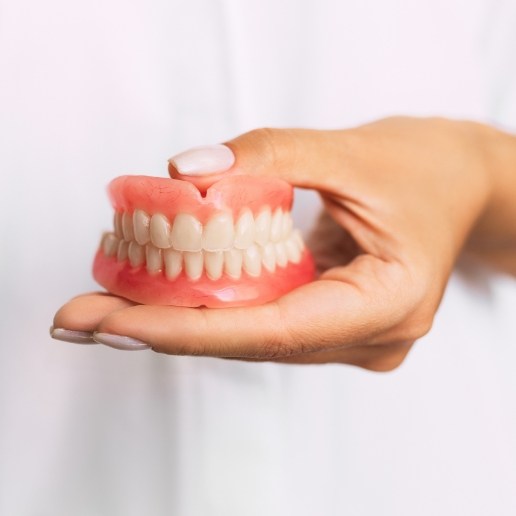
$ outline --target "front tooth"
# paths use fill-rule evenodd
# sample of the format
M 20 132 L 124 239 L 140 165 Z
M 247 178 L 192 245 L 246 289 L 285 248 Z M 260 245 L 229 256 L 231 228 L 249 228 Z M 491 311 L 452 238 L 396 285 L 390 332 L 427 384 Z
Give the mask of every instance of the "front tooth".
M 275 211 L 272 217 L 271 226 L 270 238 L 272 242 L 277 242 L 281 239 L 282 233 L 283 211 L 279 208 L 275 210 Z
M 150 237 L 153 244 L 157 247 L 165 249 L 171 247 L 170 238 L 170 225 L 167 217 L 161 214 L 154 214 L 150 221 Z
M 155 274 L 159 273 L 162 269 L 162 264 L 161 249 L 149 244 L 145 247 L 146 263 L 146 267 L 149 274 Z
M 250 210 L 246 210 L 239 218 L 235 227 L 235 232 L 234 247 L 241 249 L 245 249 L 249 247 L 253 244 L 255 236 L 255 227 L 254 218 Z
M 205 226 L 203 236 L 203 248 L 206 250 L 213 251 L 226 250 L 232 247 L 234 238 L 234 230 L 232 216 L 228 213 L 219 213 L 211 218 Z
M 276 260 L 275 243 L 269 242 L 263 247 L 262 252 L 262 262 L 266 269 L 270 272 L 274 272 L 276 268 Z
M 293 224 L 292 218 L 290 212 L 286 212 L 283 214 L 282 223 L 282 232 L 281 230 L 282 235 L 281 239 L 286 240 L 290 235 L 292 230 Z
M 120 240 L 117 251 L 117 259 L 120 263 L 121 262 L 126 260 L 128 255 L 128 247 L 129 243 L 124 240 Z
M 122 219 L 122 213 L 117 211 L 115 211 L 114 218 L 114 228 L 115 234 L 117 238 L 121 239 L 123 238 Z
M 133 214 L 133 219 L 134 233 L 135 239 L 140 245 L 144 245 L 148 243 L 150 239 L 149 229 L 150 219 L 149 215 L 145 211 L 138 209 L 136 209 Z
M 301 251 L 298 244 L 294 238 L 289 238 L 285 244 L 286 252 L 288 260 L 296 264 L 300 262 L 301 256 Z
M 168 249 L 163 251 L 163 255 L 165 266 L 166 277 L 170 280 L 174 280 L 178 277 L 181 272 L 182 268 L 182 253 L 178 251 L 172 249 Z
M 145 252 L 144 248 L 134 241 L 130 241 L 128 248 L 128 255 L 129 261 L 132 267 L 137 267 L 143 264 L 145 257 Z
M 255 223 L 255 239 L 258 244 L 264 246 L 268 243 L 270 239 L 271 217 L 271 211 L 269 207 L 265 207 L 257 217 Z
M 224 252 L 225 270 L 227 275 L 234 279 L 238 279 L 241 277 L 241 273 L 243 258 L 243 252 L 238 249 L 231 249 Z
M 224 255 L 222 251 L 218 251 L 214 252 L 205 252 L 204 255 L 206 273 L 208 277 L 212 280 L 218 280 L 222 276 L 222 272 L 224 263 Z
M 277 263 L 280 267 L 284 267 L 287 265 L 288 261 L 287 253 L 285 243 L 283 242 L 276 242 L 275 245 L 276 259 Z
M 133 224 L 132 217 L 128 212 L 124 212 L 122 216 L 122 226 L 123 236 L 125 240 L 129 242 L 130 241 L 134 240 Z
M 261 272 L 261 256 L 257 246 L 253 245 L 247 249 L 242 253 L 244 254 L 243 261 L 244 265 L 244 269 L 248 275 L 255 277 L 259 276 Z
M 117 252 L 118 247 L 119 243 L 119 239 L 112 233 L 108 233 L 103 236 L 102 242 L 102 249 L 104 254 L 109 257 L 114 256 Z
M 202 225 L 195 217 L 189 214 L 179 213 L 175 218 L 170 237 L 170 243 L 176 250 L 193 252 L 202 250 Z
M 192 280 L 197 280 L 201 277 L 203 269 L 203 255 L 202 250 L 198 252 L 184 252 L 184 264 L 186 275 Z

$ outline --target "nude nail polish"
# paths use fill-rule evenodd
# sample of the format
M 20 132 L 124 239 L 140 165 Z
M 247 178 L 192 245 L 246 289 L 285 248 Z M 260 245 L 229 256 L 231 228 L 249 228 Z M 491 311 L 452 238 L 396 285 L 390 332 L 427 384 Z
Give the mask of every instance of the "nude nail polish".
M 231 149 L 225 145 L 220 144 L 197 147 L 190 149 L 170 158 L 169 162 L 178 170 L 180 174 L 190 176 L 201 176 L 228 171 L 233 165 L 235 161 L 235 157 Z
M 105 333 L 94 332 L 93 339 L 98 343 L 120 350 L 126 350 L 133 351 L 140 350 L 151 349 L 151 347 L 145 343 L 137 339 L 125 336 Z
M 50 327 L 50 334 L 52 338 L 58 340 L 72 343 L 83 344 L 95 344 L 97 343 L 93 340 L 93 336 L 92 332 L 69 330 L 61 328 Z

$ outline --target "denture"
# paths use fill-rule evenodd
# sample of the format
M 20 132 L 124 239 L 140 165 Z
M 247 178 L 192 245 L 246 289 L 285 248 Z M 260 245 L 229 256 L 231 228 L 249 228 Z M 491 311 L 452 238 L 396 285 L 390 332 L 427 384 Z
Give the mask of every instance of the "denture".
M 293 228 L 291 213 L 293 190 L 289 184 L 279 179 L 240 175 L 226 177 L 216 182 L 202 193 L 190 182 L 174 179 L 143 176 L 121 176 L 111 181 L 108 190 L 114 211 L 114 231 L 104 234 L 94 262 L 93 276 L 108 291 L 139 303 L 196 307 L 232 307 L 266 303 L 313 279 L 314 267 L 310 252 L 304 245 L 300 232 Z

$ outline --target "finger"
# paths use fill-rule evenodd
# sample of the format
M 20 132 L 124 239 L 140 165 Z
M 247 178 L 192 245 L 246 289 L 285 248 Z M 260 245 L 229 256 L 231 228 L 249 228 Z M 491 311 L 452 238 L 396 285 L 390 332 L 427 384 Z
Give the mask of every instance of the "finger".
M 279 358 L 301 353 L 362 344 L 399 322 L 405 315 L 405 310 L 400 305 L 402 281 L 394 271 L 380 279 L 365 277 L 371 269 L 355 260 L 349 267 L 349 276 L 360 281 L 365 278 L 367 284 L 331 280 L 317 281 L 299 288 L 273 303 L 255 307 L 219 309 L 193 309 L 177 307 L 136 306 L 116 311 L 106 316 L 98 326 L 97 332 L 133 338 L 150 346 L 155 350 L 163 353 L 232 357 L 269 358 Z
M 93 332 L 101 321 L 112 312 L 135 305 L 131 301 L 104 293 L 89 293 L 72 299 L 58 310 L 54 318 L 53 325 L 54 329 L 63 329 L 82 332 Z

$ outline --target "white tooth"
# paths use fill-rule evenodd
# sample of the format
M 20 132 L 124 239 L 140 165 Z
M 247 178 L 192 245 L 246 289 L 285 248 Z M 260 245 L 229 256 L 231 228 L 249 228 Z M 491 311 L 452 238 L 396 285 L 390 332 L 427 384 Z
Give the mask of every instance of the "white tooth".
M 194 216 L 185 213 L 181 213 L 176 215 L 170 237 L 170 243 L 176 250 L 193 252 L 202 250 L 202 225 Z
M 185 271 L 188 277 L 192 280 L 197 280 L 201 277 L 203 269 L 203 255 L 202 250 L 198 252 L 184 252 L 184 263 Z
M 293 223 L 292 218 L 290 212 L 286 212 L 283 214 L 282 223 L 282 235 L 281 239 L 286 240 L 290 235 L 292 231 Z
M 167 279 L 171 280 L 175 280 L 179 275 L 182 269 L 182 253 L 178 251 L 172 249 L 168 249 L 163 251 L 163 255 L 165 266 L 166 275 Z
M 149 274 L 157 274 L 162 270 L 163 266 L 161 253 L 161 249 L 160 249 L 150 244 L 145 247 L 146 263 L 146 267 Z
M 271 215 L 271 211 L 269 207 L 265 207 L 256 218 L 255 225 L 255 239 L 257 243 L 263 246 L 270 241 Z
M 137 267 L 143 264 L 145 257 L 145 252 L 144 247 L 141 246 L 134 241 L 130 241 L 128 248 L 128 255 L 129 261 L 132 267 Z
M 265 268 L 270 272 L 274 272 L 276 268 L 276 259 L 275 244 L 269 242 L 263 247 L 262 252 L 262 262 Z
M 225 271 L 227 275 L 234 279 L 238 279 L 241 277 L 241 273 L 243 258 L 243 251 L 236 249 L 231 249 L 228 251 L 224 251 Z
M 119 243 L 119 239 L 112 233 L 107 233 L 103 236 L 102 243 L 102 249 L 104 254 L 109 257 L 114 256 L 117 252 L 118 247 Z
M 261 257 L 260 252 L 257 246 L 254 245 L 243 251 L 244 256 L 243 260 L 244 264 L 244 269 L 248 275 L 255 277 L 259 276 L 261 272 Z
M 245 249 L 249 247 L 253 244 L 255 236 L 255 227 L 254 218 L 250 210 L 245 210 L 241 215 L 237 222 L 235 228 L 235 232 L 234 247 L 241 249 Z
M 292 237 L 293 239 L 297 244 L 301 252 L 302 251 L 303 251 L 305 247 L 305 246 L 300 230 L 297 229 L 293 231 Z
M 219 213 L 210 219 L 204 228 L 203 239 L 203 249 L 211 251 L 226 250 L 232 247 L 234 236 L 234 230 L 232 216 L 228 213 Z
M 170 238 L 170 225 L 167 217 L 161 214 L 154 214 L 150 221 L 150 237 L 153 244 L 157 247 L 165 249 L 171 247 Z
M 276 259 L 277 263 L 280 267 L 284 267 L 288 264 L 288 259 L 285 244 L 284 242 L 276 242 L 275 245 Z
M 115 234 L 117 238 L 121 239 L 123 238 L 122 219 L 122 213 L 117 211 L 115 211 L 114 216 L 114 226 Z
M 134 240 L 133 224 L 132 217 L 128 212 L 124 212 L 122 216 L 122 227 L 124 239 L 129 242 L 130 241 Z
M 120 263 L 121 262 L 126 260 L 128 255 L 128 245 L 129 245 L 126 241 L 122 240 L 120 240 L 117 251 L 117 259 Z
M 147 244 L 150 239 L 149 229 L 150 219 L 149 215 L 145 211 L 138 209 L 136 209 L 133 214 L 133 227 L 135 239 L 139 245 L 143 245 Z
M 283 213 L 281 208 L 277 208 L 272 216 L 271 227 L 270 238 L 272 242 L 277 242 L 281 240 L 282 232 L 282 225 Z
M 298 244 L 292 236 L 285 242 L 286 252 L 289 261 L 295 263 L 299 263 L 301 258 L 301 251 L 299 248 Z
M 205 252 L 204 255 L 206 274 L 211 280 L 215 280 L 219 279 L 222 275 L 223 268 L 224 262 L 224 255 L 222 251 L 218 251 L 214 252 Z

